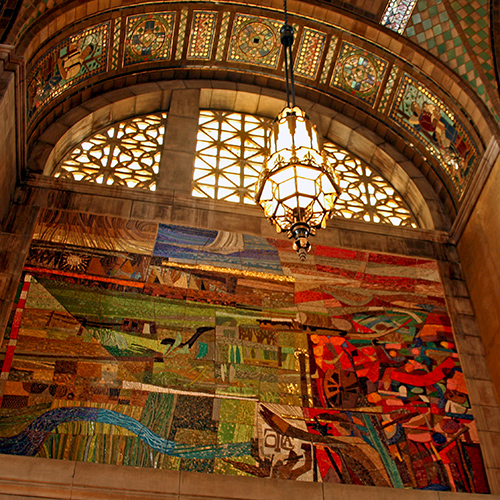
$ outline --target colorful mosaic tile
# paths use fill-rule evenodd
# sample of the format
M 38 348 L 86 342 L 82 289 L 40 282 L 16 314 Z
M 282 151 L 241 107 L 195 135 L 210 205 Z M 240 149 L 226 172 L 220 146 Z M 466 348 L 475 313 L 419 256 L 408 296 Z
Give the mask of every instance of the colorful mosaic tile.
M 387 6 L 381 21 L 382 25 L 400 34 L 403 34 L 406 26 L 413 10 L 417 0 L 390 0 Z
M 379 112 L 384 113 L 385 111 L 395 83 L 397 76 L 399 72 L 399 68 L 395 65 L 394 65 L 391 70 L 389 77 L 385 86 L 384 91 L 379 106 Z
M 416 6 L 406 29 L 406 36 L 439 58 L 472 86 L 483 102 L 487 102 L 488 98 L 484 84 L 467 49 L 469 34 L 465 34 L 452 20 L 448 11 L 446 2 L 442 0 L 419 0 Z M 459 12 L 463 12 L 459 2 L 453 2 L 453 8 Z M 487 66 L 491 65 L 491 58 L 479 59 L 484 62 Z M 476 45 L 484 48 L 484 39 Z M 477 3 L 476 10 L 485 10 Z M 480 34 L 476 34 L 476 39 L 482 37 L 482 30 Z M 474 28 L 469 27 L 471 35 Z M 473 18 L 466 16 L 469 21 Z M 482 57 L 487 53 L 483 52 Z
M 210 59 L 214 40 L 217 15 L 217 12 L 203 11 L 194 11 L 189 40 L 187 56 L 188 59 Z
M 120 40 L 121 26 L 121 18 L 114 19 L 113 36 L 113 47 L 111 59 L 111 63 L 110 67 L 112 71 L 118 69 L 119 63 Z
M 489 5 L 487 0 L 455 0 L 451 4 L 460 23 L 467 42 L 477 57 L 490 85 L 497 86 L 496 82 L 495 73 L 490 41 Z
M 108 57 L 110 24 L 107 22 L 84 30 L 66 39 L 38 60 L 29 74 L 27 80 L 27 113 L 29 119 L 33 118 L 41 108 L 53 99 L 81 81 L 106 71 Z
M 170 225 L 159 225 L 155 250 L 150 247 L 152 230 L 135 221 L 44 212 L 35 234 L 44 237 L 33 241 L 12 325 L 17 344 L 9 356 L 10 366 L 2 372 L 0 453 L 185 471 L 444 491 L 489 492 L 472 412 L 435 261 L 314 245 L 305 268 L 287 241 Z M 129 256 L 128 263 L 107 245 L 118 236 L 131 227 L 138 247 L 151 248 L 148 254 Z M 61 254 L 70 252 L 88 257 L 89 264 L 69 270 Z M 47 227 L 58 217 L 64 222 L 53 242 Z M 61 244 L 76 239 L 86 242 L 97 238 L 94 247 Z M 103 282 L 95 263 L 110 264 Z M 118 268 L 130 274 L 120 277 Z
M 323 68 L 320 79 L 320 84 L 326 84 L 330 70 L 332 64 L 335 51 L 337 44 L 339 38 L 334 35 L 332 35 L 329 45 Z
M 128 17 L 126 22 L 127 26 L 126 36 L 124 46 L 124 66 L 143 62 L 170 59 L 171 55 L 173 27 L 175 16 L 175 12 L 168 12 L 166 13 L 160 13 L 144 14 Z
M 260 17 L 237 14 L 234 21 L 228 57 L 228 61 L 243 62 L 276 68 L 278 61 L 281 46 L 280 41 L 280 30 L 282 23 L 274 20 Z
M 175 59 L 182 59 L 182 57 L 186 32 L 188 15 L 188 10 L 184 8 L 181 12 L 178 31 L 177 44 L 176 50 Z
M 363 100 L 371 104 L 375 101 L 383 79 L 387 65 L 386 61 L 350 43 L 344 42 L 339 55 L 332 80 L 331 85 L 350 93 Z
M 229 23 L 231 16 L 231 12 L 224 12 L 221 24 L 219 39 L 217 47 L 215 59 L 218 61 L 222 61 L 224 57 L 224 50 L 226 42 L 228 29 L 229 27 Z
M 306 27 L 304 27 L 298 51 L 294 70 L 297 75 L 312 79 L 316 79 L 317 74 L 323 53 L 327 36 L 326 34 Z
M 436 157 L 455 187 L 460 198 L 477 163 L 479 155 L 477 147 L 464 127 L 445 105 L 422 85 L 405 74 L 400 84 L 397 95 L 391 110 L 390 116 L 424 144 L 427 149 Z

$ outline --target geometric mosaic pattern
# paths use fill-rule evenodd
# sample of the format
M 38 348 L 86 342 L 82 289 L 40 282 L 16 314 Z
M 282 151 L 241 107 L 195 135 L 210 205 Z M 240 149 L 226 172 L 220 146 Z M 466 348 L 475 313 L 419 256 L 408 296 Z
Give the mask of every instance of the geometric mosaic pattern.
M 164 59 L 169 59 L 171 55 L 171 46 L 174 20 L 175 16 L 174 12 L 160 13 L 132 16 L 127 18 L 127 30 L 125 42 L 124 66 L 140 62 L 152 61 Z
M 177 44 L 175 56 L 175 59 L 181 59 L 183 51 L 186 32 L 188 15 L 189 11 L 186 9 L 182 9 L 180 16 L 179 25 L 177 39 Z
M 299 47 L 294 71 L 297 75 L 312 79 L 316 78 L 324 48 L 326 39 L 326 34 L 306 27 L 303 32 Z
M 371 104 L 375 101 L 382 81 L 383 80 L 387 63 L 386 61 L 358 47 L 344 41 L 336 65 L 334 75 L 332 79 L 331 85 L 350 93 L 363 100 Z
M 417 0 L 390 0 L 387 6 L 380 24 L 402 35 Z
M 210 59 L 211 55 L 214 38 L 217 15 L 217 12 L 194 11 L 189 41 L 187 57 L 189 59 Z
M 488 0 L 458 0 L 451 4 L 460 23 L 464 34 L 469 45 L 478 59 L 490 85 L 496 86 L 496 81 L 492 55 L 490 44 L 489 5 Z
M 481 99 L 486 103 L 490 99 L 486 92 L 485 83 L 496 87 L 491 52 L 489 45 L 489 22 L 487 12 L 487 0 L 466 0 L 450 2 L 448 7 L 448 0 L 419 0 L 414 10 L 406 29 L 406 36 L 439 58 L 472 86 Z M 484 70 L 488 82 L 485 82 L 474 66 L 479 63 Z M 455 13 L 461 26 L 456 26 L 450 16 L 450 11 Z M 473 48 L 473 53 L 478 59 L 472 59 L 468 51 L 469 46 Z
M 274 68 L 277 66 L 281 46 L 280 39 L 280 30 L 282 23 L 272 19 L 268 19 L 260 17 L 238 14 L 233 21 L 233 30 L 231 36 L 231 42 L 228 55 L 228 60 L 236 62 L 246 62 Z
M 52 175 L 56 178 L 90 182 L 105 185 L 125 186 L 131 188 L 141 188 L 155 191 L 158 174 L 165 127 L 166 113 L 134 118 L 116 124 L 104 131 L 96 134 L 86 139 L 70 153 L 58 166 Z

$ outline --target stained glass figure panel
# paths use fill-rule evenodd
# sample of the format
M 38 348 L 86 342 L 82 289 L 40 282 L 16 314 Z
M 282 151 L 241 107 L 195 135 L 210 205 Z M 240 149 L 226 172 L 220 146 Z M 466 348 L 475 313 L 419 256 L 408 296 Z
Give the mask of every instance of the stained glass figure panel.
M 77 147 L 59 164 L 54 173 L 57 178 L 92 182 L 105 185 L 123 186 L 131 188 L 141 188 L 155 191 L 157 180 L 165 127 L 166 113 L 160 113 L 130 119 L 116 124 L 88 138 Z

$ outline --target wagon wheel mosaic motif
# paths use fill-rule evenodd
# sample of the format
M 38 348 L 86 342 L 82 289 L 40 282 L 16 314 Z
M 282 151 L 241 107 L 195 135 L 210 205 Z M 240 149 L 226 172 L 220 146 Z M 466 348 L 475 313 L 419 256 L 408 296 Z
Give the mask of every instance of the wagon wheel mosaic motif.
M 106 130 L 96 134 L 85 140 L 66 157 L 55 170 L 54 176 L 63 179 L 94 182 L 99 184 L 123 186 L 131 188 L 136 187 L 155 191 L 165 128 L 166 113 L 134 118 L 114 125 Z
M 365 56 L 354 55 L 347 58 L 343 65 L 342 71 L 344 79 L 351 88 L 360 92 L 367 92 L 373 89 L 376 81 L 377 73 L 376 69 L 373 63 Z
M 280 48 L 280 34 L 279 36 L 280 23 L 264 19 L 251 16 L 237 16 L 235 21 L 231 38 L 231 44 L 228 59 L 234 61 L 248 62 L 250 63 L 273 67 L 277 65 Z
M 355 373 L 342 370 L 328 370 L 325 374 L 323 382 L 323 388 L 326 401 L 330 407 L 336 407 L 355 408 L 359 395 L 359 383 Z
M 127 23 L 127 36 L 125 42 L 125 65 L 152 60 L 169 58 L 171 54 L 171 42 L 174 13 L 165 13 L 167 14 L 144 16 L 133 16 L 128 18 Z

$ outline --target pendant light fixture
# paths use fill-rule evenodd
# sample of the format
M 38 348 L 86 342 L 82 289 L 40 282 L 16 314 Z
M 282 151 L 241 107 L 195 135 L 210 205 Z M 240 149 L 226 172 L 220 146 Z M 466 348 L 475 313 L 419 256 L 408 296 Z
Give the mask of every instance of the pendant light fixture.
M 270 154 L 266 159 L 257 184 L 255 200 L 260 205 L 269 221 L 276 226 L 277 232 L 287 231 L 289 238 L 294 240 L 293 247 L 298 253 L 300 260 L 304 261 L 310 248 L 309 236 L 314 235 L 317 229 L 326 227 L 326 222 L 331 215 L 337 198 L 340 193 L 337 176 L 327 157 L 321 147 L 320 138 L 315 126 L 301 108 L 296 105 L 295 97 L 292 48 L 294 39 L 294 29 L 288 22 L 286 0 L 284 0 L 284 24 L 281 29 L 281 43 L 284 49 L 284 62 L 287 104 L 274 121 L 270 136 Z

